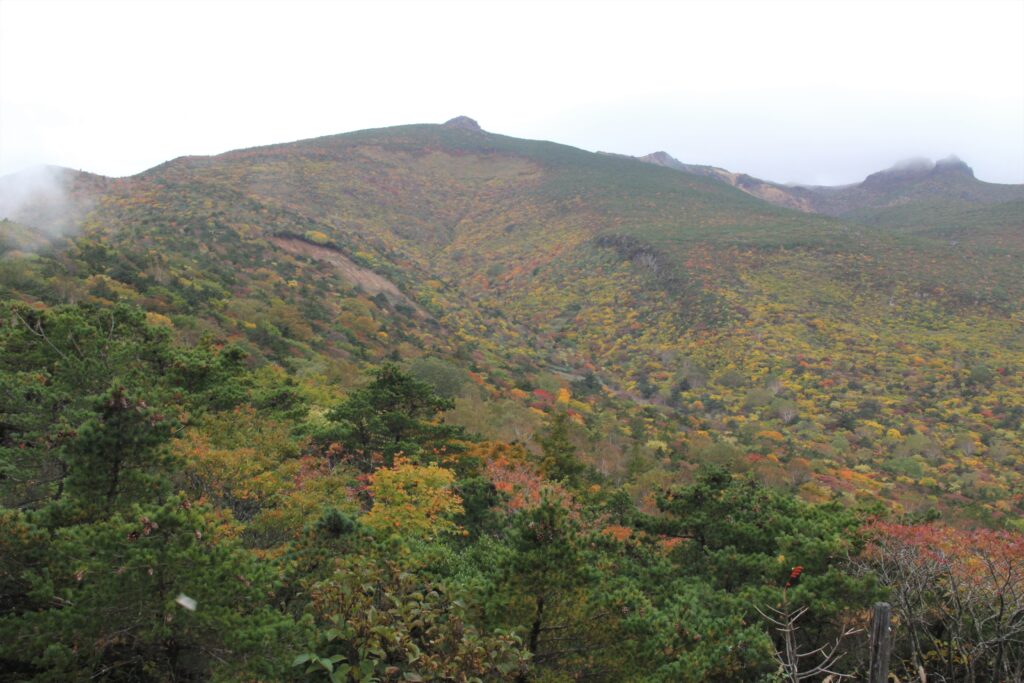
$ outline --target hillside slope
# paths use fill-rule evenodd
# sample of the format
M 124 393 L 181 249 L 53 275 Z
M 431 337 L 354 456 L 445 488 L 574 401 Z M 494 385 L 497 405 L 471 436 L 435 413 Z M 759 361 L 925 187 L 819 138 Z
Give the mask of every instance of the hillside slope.
M 276 362 L 301 381 L 350 377 L 363 362 L 437 356 L 475 377 L 457 418 L 478 430 L 527 439 L 540 420 L 559 407 L 549 398 L 564 387 L 587 459 L 610 477 L 634 479 L 637 500 L 703 462 L 719 461 L 815 499 L 881 500 L 915 510 L 935 507 L 996 519 L 1019 510 L 1024 467 L 1021 456 L 1024 279 L 1020 267 L 1024 238 L 997 215 L 964 213 L 962 220 L 997 226 L 985 240 L 959 237 L 955 226 L 940 235 L 913 234 L 775 206 L 716 178 L 550 143 L 495 135 L 463 123 L 378 129 L 168 162 L 132 178 L 113 180 L 70 174 L 62 180 L 83 217 L 80 232 L 33 256 L 5 259 L 2 295 L 33 301 L 131 301 L 162 317 L 187 339 L 213 335 L 244 344 L 256 362 Z M 31 226 L 33 213 L 10 216 Z M 929 196 L 945 197 L 937 179 Z M 914 213 L 913 204 L 885 206 Z

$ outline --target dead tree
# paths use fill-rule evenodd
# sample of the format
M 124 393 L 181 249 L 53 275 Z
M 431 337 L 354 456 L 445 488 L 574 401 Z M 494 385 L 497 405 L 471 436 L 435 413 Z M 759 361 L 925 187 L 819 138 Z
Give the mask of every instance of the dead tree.
M 842 631 L 835 641 L 810 650 L 801 650 L 797 640 L 798 622 L 809 608 L 803 607 L 794 610 L 784 601 L 781 609 L 767 607 L 767 613 L 755 607 L 760 615 L 774 626 L 775 630 L 782 636 L 782 649 L 776 648 L 775 655 L 786 681 L 793 683 L 809 680 L 820 680 L 827 676 L 837 679 L 852 677 L 834 670 L 835 665 L 846 654 L 839 649 L 844 639 L 859 632 L 860 629 L 847 628 Z

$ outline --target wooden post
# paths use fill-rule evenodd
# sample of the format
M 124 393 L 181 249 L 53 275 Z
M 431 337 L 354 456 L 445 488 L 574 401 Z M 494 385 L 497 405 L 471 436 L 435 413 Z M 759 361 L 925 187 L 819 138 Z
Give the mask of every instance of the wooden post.
M 873 606 L 870 633 L 870 654 L 869 683 L 887 683 L 892 644 L 891 607 L 888 603 L 878 602 Z

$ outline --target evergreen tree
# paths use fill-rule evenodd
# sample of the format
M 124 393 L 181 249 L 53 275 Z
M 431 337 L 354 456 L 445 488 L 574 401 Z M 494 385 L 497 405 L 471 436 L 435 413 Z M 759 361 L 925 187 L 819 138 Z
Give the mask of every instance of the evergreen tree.
M 222 680 L 278 679 L 284 650 L 295 635 L 295 622 L 273 608 L 274 572 L 272 565 L 261 563 L 233 543 L 213 538 L 204 512 L 173 496 L 161 505 L 141 504 L 97 522 L 47 529 L 34 523 L 38 514 L 5 516 L 3 528 L 16 539 L 33 538 L 34 545 L 3 540 L 0 585 L 7 592 L 0 600 L 8 609 L 0 617 L 0 669 L 22 672 L 12 680 L 199 681 L 216 677 Z
M 273 608 L 274 567 L 260 562 L 233 541 L 212 534 L 207 511 L 171 494 L 172 461 L 167 452 L 171 421 L 150 407 L 149 402 L 119 385 L 93 401 L 91 414 L 77 414 L 81 424 L 66 437 L 60 451 L 64 475 L 53 499 L 39 509 L 0 511 L 0 669 L 15 672 L 14 680 L 64 681 L 71 680 L 143 681 L 276 678 L 279 659 L 264 652 L 286 644 L 294 632 L 293 620 Z
M 453 408 L 453 401 L 437 395 L 429 384 L 416 379 L 393 364 L 385 364 L 375 372 L 373 381 L 367 386 L 352 393 L 344 402 L 329 413 L 328 417 L 336 426 L 321 436 L 321 441 L 333 441 L 341 446 L 345 454 L 362 472 L 370 472 L 382 465 L 390 467 L 399 452 L 414 461 L 422 463 L 438 460 L 444 452 L 459 449 L 454 440 L 465 437 L 462 428 L 442 423 L 438 418 L 439 413 Z
M 559 481 L 565 480 L 572 485 L 578 484 L 581 476 L 587 468 L 578 458 L 576 448 L 569 439 L 569 417 L 565 410 L 556 412 L 547 425 L 536 437 L 542 449 L 541 469 L 548 478 Z
M 674 555 L 688 573 L 705 577 L 719 587 L 730 590 L 757 584 L 781 585 L 792 566 L 800 564 L 812 575 L 819 576 L 862 545 L 856 531 L 860 523 L 857 515 L 837 504 L 811 505 L 794 496 L 773 491 L 750 478 L 735 479 L 726 469 L 706 466 L 693 484 L 664 492 L 656 501 L 662 515 L 641 520 L 646 529 L 680 540 Z
M 130 393 L 145 390 L 147 408 L 137 405 L 132 409 L 161 410 L 149 413 L 151 419 L 186 411 L 193 414 L 237 404 L 246 394 L 243 354 L 235 347 L 216 348 L 212 343 L 186 349 L 173 346 L 167 329 L 148 324 L 143 310 L 122 304 L 107 308 L 82 304 L 38 310 L 16 303 L 0 305 L 0 504 L 20 508 L 37 508 L 62 495 L 72 457 L 95 457 L 87 452 L 104 444 L 84 444 L 83 438 L 99 439 L 99 422 L 81 432 L 86 421 L 108 419 L 93 413 L 96 402 L 118 386 Z M 94 476 L 90 467 L 79 468 L 80 474 Z M 111 428 L 106 438 L 114 438 Z M 126 412 L 117 419 L 128 419 Z
M 498 623 L 516 628 L 531 656 L 532 675 L 521 674 L 516 681 L 585 679 L 620 680 L 629 672 L 628 657 L 620 638 L 619 613 L 609 609 L 606 599 L 608 577 L 600 570 L 603 560 L 581 532 L 579 523 L 561 501 L 544 494 L 539 506 L 522 512 L 514 519 L 507 541 L 508 551 L 498 565 L 491 605 Z
M 129 501 L 160 501 L 168 492 L 167 475 L 170 463 L 166 450 L 171 430 L 170 421 L 152 408 L 143 400 L 132 398 L 123 387 L 118 386 L 97 400 L 94 415 L 78 429 L 66 448 L 65 461 L 68 473 L 65 482 L 65 494 L 88 519 L 104 517 L 123 508 Z

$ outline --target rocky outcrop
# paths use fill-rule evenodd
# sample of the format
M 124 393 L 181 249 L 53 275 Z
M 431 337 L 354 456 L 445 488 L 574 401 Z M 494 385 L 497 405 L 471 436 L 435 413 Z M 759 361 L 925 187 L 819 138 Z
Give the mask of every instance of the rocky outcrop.
M 482 132 L 482 129 L 474 119 L 466 116 L 458 116 L 447 121 L 443 124 L 444 126 L 454 128 L 479 132 Z

